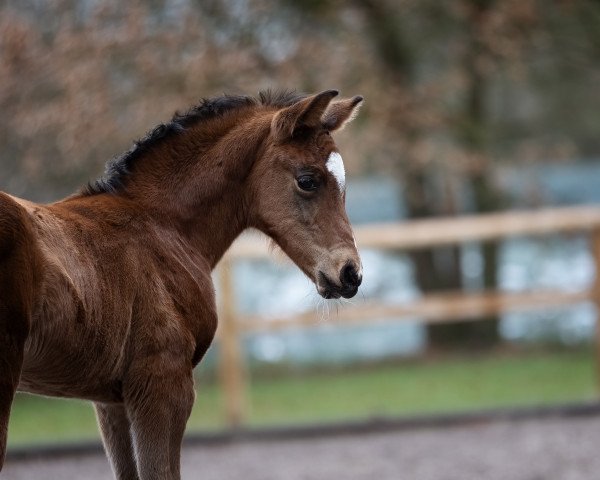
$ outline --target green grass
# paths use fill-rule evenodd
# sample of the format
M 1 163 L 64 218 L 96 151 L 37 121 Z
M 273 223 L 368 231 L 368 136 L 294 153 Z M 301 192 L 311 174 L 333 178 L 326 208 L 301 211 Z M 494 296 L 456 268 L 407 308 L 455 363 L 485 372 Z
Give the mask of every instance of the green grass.
M 248 425 L 269 425 L 354 419 L 383 415 L 410 415 L 422 413 L 462 411 L 494 407 L 550 404 L 594 399 L 597 395 L 593 356 L 590 350 L 579 350 L 479 357 L 450 357 L 333 372 L 310 373 L 274 378 L 252 378 L 249 394 Z M 88 403 L 19 395 L 14 403 L 9 430 L 9 446 L 99 438 L 92 409 Z M 218 386 L 200 382 L 196 403 L 187 430 L 216 430 L 224 427 L 222 400 Z

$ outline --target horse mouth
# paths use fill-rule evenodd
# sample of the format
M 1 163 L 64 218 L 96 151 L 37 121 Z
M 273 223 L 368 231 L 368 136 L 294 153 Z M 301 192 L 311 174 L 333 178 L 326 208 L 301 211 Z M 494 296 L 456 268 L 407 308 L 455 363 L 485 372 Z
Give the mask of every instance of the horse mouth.
M 354 297 L 358 290 L 358 286 L 351 285 L 339 286 L 334 283 L 326 274 L 319 270 L 316 285 L 318 293 L 325 299 L 337 299 L 341 297 L 348 299 Z

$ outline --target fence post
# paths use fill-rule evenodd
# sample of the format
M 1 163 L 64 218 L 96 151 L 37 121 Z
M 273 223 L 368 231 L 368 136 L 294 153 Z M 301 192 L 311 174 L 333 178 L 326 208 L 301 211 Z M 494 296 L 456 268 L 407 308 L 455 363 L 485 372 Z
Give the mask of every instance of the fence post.
M 593 286 L 593 300 L 595 304 L 596 310 L 595 342 L 596 373 L 598 389 L 600 392 L 600 228 L 594 228 L 591 233 L 591 247 L 595 268 L 595 278 Z
M 220 290 L 219 311 L 219 331 L 220 355 L 219 366 L 220 380 L 224 396 L 226 421 L 230 427 L 234 428 L 240 426 L 244 419 L 245 409 L 245 392 L 244 369 L 240 341 L 240 337 L 236 317 L 235 298 L 233 282 L 232 260 L 226 257 L 221 262 L 219 273 Z

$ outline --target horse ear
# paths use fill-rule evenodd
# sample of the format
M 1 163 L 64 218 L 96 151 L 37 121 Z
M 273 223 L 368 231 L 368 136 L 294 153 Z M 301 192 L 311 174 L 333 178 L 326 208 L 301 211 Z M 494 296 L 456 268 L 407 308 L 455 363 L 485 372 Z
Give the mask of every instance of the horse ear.
M 292 137 L 295 130 L 302 127 L 315 128 L 320 127 L 322 123 L 322 118 L 333 97 L 338 95 L 338 90 L 328 90 L 306 98 L 288 107 L 277 112 L 273 118 L 271 126 L 273 134 L 277 140 L 282 141 L 286 140 Z
M 354 119 L 358 113 L 361 104 L 363 100 L 363 96 L 355 96 L 355 97 L 334 102 L 326 110 L 322 118 L 322 124 L 324 128 L 330 131 L 340 130 L 348 123 Z

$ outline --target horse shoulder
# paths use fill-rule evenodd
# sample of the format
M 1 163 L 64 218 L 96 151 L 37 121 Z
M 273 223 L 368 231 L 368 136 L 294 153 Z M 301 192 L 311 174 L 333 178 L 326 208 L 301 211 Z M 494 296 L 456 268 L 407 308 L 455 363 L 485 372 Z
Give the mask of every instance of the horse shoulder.
M 150 242 L 149 251 L 144 253 L 147 278 L 153 279 L 145 286 L 150 295 L 145 295 L 143 300 L 152 311 L 144 314 L 159 317 L 154 325 L 153 335 L 165 349 L 170 349 L 174 340 L 171 332 L 176 329 L 180 341 L 184 342 L 185 351 L 194 366 L 200 361 L 213 340 L 217 325 L 215 294 L 211 276 L 211 268 L 208 261 L 176 237 L 168 234 L 154 236 L 158 239 L 154 242 Z M 145 328 L 153 328 L 146 323 Z
M 85 357 L 85 362 L 80 362 L 80 371 L 90 372 L 99 378 L 110 376 L 121 370 L 130 330 L 134 274 L 130 272 L 126 263 L 127 253 L 122 247 L 125 242 L 110 227 L 102 226 L 105 218 L 101 211 L 82 212 L 72 208 L 72 204 L 39 205 L 28 203 L 26 207 L 34 227 L 37 244 L 42 255 L 41 288 L 37 298 L 32 323 L 32 337 L 28 347 L 29 354 L 28 365 L 29 370 L 37 370 L 50 360 L 55 361 L 53 347 L 60 344 L 77 356 Z
M 0 322 L 11 322 L 5 325 L 10 331 L 20 330 L 22 335 L 27 335 L 29 330 L 35 294 L 39 286 L 38 276 L 39 264 L 39 252 L 36 248 L 32 227 L 25 208 L 21 205 L 17 199 L 0 191 L 0 311 L 9 312 L 8 318 L 0 318 Z M 16 319 L 23 319 L 18 323 Z

